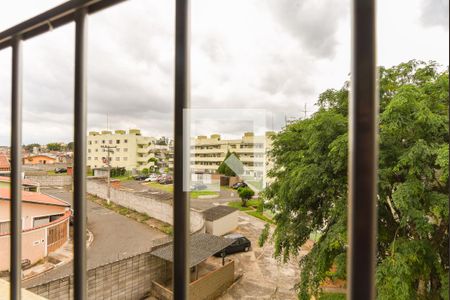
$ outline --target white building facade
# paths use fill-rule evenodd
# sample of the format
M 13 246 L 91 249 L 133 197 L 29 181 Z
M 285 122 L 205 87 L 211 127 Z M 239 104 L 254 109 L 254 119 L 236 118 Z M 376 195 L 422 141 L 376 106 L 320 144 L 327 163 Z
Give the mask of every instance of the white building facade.
M 205 136 L 199 136 L 191 140 L 190 163 L 192 173 L 201 173 L 212 174 L 217 173 L 217 170 L 226 157 L 228 151 L 237 155 L 243 166 L 244 172 L 241 177 L 244 177 L 249 180 L 253 179 L 257 181 L 262 180 L 262 182 L 266 182 L 266 174 L 269 167 L 268 151 L 271 149 L 273 132 L 268 132 L 263 136 L 256 136 L 251 132 L 247 132 L 239 139 L 222 139 L 219 134 L 214 134 L 209 137 Z
M 169 170 L 173 168 L 173 158 L 170 145 L 157 145 L 158 138 L 142 136 L 140 129 L 131 129 L 126 132 L 125 130 L 105 131 L 98 132 L 94 131 L 89 132 L 87 139 L 87 166 L 91 168 L 99 168 L 107 165 L 108 149 L 109 149 L 110 162 L 112 167 L 123 167 L 127 170 L 139 170 L 156 168 L 163 168 Z

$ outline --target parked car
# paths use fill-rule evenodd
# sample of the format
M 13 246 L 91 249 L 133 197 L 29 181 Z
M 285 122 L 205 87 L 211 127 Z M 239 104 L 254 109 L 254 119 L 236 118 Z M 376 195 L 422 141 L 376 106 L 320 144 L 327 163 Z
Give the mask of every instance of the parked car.
M 157 182 L 159 179 L 159 175 L 155 174 L 151 174 L 151 175 L 143 181 L 148 182 Z
M 248 185 L 244 182 L 238 182 L 233 185 L 232 186 L 233 189 L 237 189 L 241 187 L 247 187 Z
M 136 175 L 132 177 L 135 179 L 133 180 L 142 181 L 144 180 L 149 176 L 145 175 Z
M 205 190 L 209 187 L 207 185 L 200 183 L 196 183 L 198 184 L 193 184 L 190 189 L 192 191 L 198 191 Z
M 222 257 L 222 252 L 226 255 L 241 252 L 246 252 L 250 250 L 251 248 L 251 241 L 243 235 L 242 234 L 238 234 L 234 233 L 236 234 L 230 234 L 223 237 L 225 238 L 234 240 L 233 241 L 233 243 L 221 251 L 218 252 L 213 255 L 217 257 Z
M 67 173 L 67 169 L 65 168 L 55 168 L 55 173 Z
M 158 181 L 158 183 L 163 184 L 169 184 L 173 183 L 173 177 L 169 175 L 164 175 L 166 176 L 162 176 Z

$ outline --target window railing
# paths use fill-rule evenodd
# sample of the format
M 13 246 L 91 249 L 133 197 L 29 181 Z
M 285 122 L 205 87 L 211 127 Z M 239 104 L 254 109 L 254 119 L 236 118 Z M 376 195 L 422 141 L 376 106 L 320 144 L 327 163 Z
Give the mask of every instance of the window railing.
M 75 21 L 74 130 L 74 299 L 87 299 L 86 250 L 86 150 L 87 129 L 86 120 L 87 108 L 86 85 L 86 36 L 88 15 L 116 4 L 124 0 L 71 0 L 0 33 L 0 50 L 12 47 L 11 138 L 11 230 L 10 275 L 11 299 L 21 299 L 21 160 L 22 126 L 22 42 L 68 23 Z M 377 116 L 378 106 L 376 88 L 375 0 L 353 0 L 353 60 L 350 126 L 349 207 L 349 261 L 348 274 L 349 282 L 348 295 L 349 299 L 375 299 L 376 212 L 377 136 Z M 175 27 L 175 71 L 174 192 L 174 237 L 173 290 L 175 299 L 187 299 L 189 278 L 188 258 L 189 240 L 189 205 L 187 192 L 183 186 L 185 162 L 183 151 L 184 145 L 190 141 L 186 130 L 188 121 L 183 112 L 189 108 L 189 28 L 190 21 L 189 0 L 176 0 Z

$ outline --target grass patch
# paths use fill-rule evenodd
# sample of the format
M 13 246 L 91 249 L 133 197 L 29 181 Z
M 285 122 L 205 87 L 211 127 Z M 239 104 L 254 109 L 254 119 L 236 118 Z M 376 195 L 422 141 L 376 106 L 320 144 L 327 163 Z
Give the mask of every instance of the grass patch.
M 321 300 L 344 300 L 346 299 L 346 295 L 342 293 L 322 293 L 319 297 L 318 299 Z
M 173 184 L 161 184 L 153 182 L 149 182 L 151 183 L 146 183 L 146 185 L 153 189 L 169 193 L 173 193 Z M 191 191 L 190 194 L 191 198 L 198 198 L 199 196 L 210 195 L 218 195 L 218 193 L 213 191 Z
M 151 188 L 162 191 L 170 193 L 173 193 L 173 184 L 161 184 L 154 182 L 150 182 L 145 184 L 147 185 Z
M 121 180 L 119 181 L 123 182 L 132 180 L 134 179 L 130 176 L 128 175 L 121 175 L 123 176 L 111 177 L 111 179 Z
M 272 223 L 272 224 L 274 223 L 273 220 L 270 219 L 261 213 L 256 211 L 247 211 L 246 213 L 252 216 L 262 220 L 268 223 Z
M 190 197 L 193 198 L 198 198 L 199 196 L 203 196 L 218 195 L 218 193 L 213 191 L 191 191 L 190 193 Z
M 263 211 L 260 211 L 262 203 L 260 202 L 263 200 L 257 199 L 253 199 L 248 201 L 247 202 L 247 206 L 245 207 L 242 206 L 242 202 L 240 201 L 229 202 L 227 206 L 233 207 L 245 212 L 250 215 L 257 218 L 269 223 L 274 223 L 273 220 L 263 214 Z
M 150 217 L 147 214 L 138 212 L 132 209 L 121 206 L 112 202 L 108 205 L 106 200 L 96 197 L 92 195 L 88 195 L 88 200 L 89 200 L 98 204 L 119 214 L 132 219 L 138 222 L 146 224 L 153 228 L 172 236 L 173 230 L 171 225 Z

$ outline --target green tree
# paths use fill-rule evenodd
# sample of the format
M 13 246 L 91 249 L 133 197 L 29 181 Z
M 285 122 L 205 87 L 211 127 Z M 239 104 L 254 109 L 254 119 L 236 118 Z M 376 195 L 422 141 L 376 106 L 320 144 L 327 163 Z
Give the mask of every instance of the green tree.
M 236 153 L 228 151 L 224 159 L 224 160 L 220 165 L 217 170 L 218 173 L 227 176 L 237 176 L 237 174 L 224 162 L 232 155 L 233 155 L 238 159 L 239 159 L 238 155 Z
M 24 145 L 23 147 L 25 150 L 30 152 L 33 151 L 33 148 L 36 147 L 39 149 L 40 148 L 40 144 L 36 143 L 31 143 L 33 144 Z
M 69 151 L 73 151 L 74 149 L 74 142 L 69 142 L 66 147 L 66 150 Z
M 377 291 L 379 299 L 448 298 L 448 272 L 449 268 L 448 241 L 448 141 L 448 72 L 439 72 L 437 64 L 412 61 L 390 68 L 380 67 L 380 96 L 378 214 Z M 318 111 L 310 118 L 290 124 L 275 136 L 271 153 L 275 165 L 268 175 L 275 179 L 264 193 L 274 214 L 276 225 L 273 235 L 275 243 L 275 255 L 288 261 L 313 234 L 319 236 L 311 251 L 300 262 L 301 271 L 300 280 L 296 287 L 300 299 L 306 299 L 320 292 L 320 284 L 326 277 L 346 279 L 347 215 L 348 104 L 348 83 L 339 90 L 326 90 L 318 99 Z M 330 272 L 334 265 L 336 272 Z
M 50 151 L 61 151 L 62 149 L 62 148 L 61 144 L 57 143 L 50 143 L 48 144 L 47 145 L 47 149 Z
M 240 187 L 237 192 L 238 192 L 239 197 L 240 197 L 242 202 L 242 206 L 245 207 L 247 206 L 247 201 L 251 199 L 254 195 L 255 193 L 251 188 L 247 187 Z

